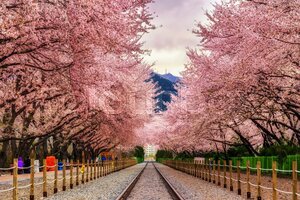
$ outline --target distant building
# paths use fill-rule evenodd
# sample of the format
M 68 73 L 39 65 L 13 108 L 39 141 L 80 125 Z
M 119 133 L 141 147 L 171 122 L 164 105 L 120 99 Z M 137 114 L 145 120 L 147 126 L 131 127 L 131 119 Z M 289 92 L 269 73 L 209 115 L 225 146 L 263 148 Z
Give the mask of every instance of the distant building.
M 144 149 L 145 149 L 145 157 L 154 157 L 157 151 L 154 145 L 146 145 Z

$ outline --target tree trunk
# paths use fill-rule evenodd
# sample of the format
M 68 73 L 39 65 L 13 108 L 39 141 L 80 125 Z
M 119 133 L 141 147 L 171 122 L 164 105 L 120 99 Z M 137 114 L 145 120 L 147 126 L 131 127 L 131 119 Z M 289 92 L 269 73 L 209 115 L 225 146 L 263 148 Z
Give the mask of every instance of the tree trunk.
M 8 158 L 9 155 L 8 154 L 9 141 L 7 140 L 6 142 L 5 140 L 2 144 L 2 148 L 0 152 L 0 167 L 9 167 L 9 163 L 10 165 Z

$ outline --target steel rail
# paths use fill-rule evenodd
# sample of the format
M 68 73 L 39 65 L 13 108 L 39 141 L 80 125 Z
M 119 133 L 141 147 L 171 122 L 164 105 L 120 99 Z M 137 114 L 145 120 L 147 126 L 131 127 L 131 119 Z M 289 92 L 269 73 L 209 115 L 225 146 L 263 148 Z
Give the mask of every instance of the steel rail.
M 180 195 L 169 181 L 160 171 L 155 165 L 153 162 L 151 162 L 153 165 L 156 171 L 159 175 L 163 182 L 165 186 L 173 200 L 184 200 L 184 198 Z M 139 173 L 130 183 L 116 199 L 117 200 L 126 200 L 129 196 L 131 192 L 135 186 L 141 176 L 146 168 L 148 164 L 148 162 L 147 162 L 144 168 Z
M 154 167 L 160 176 L 163 181 L 165 186 L 167 189 L 173 200 L 184 200 L 184 199 L 176 190 L 170 182 L 161 172 L 155 165 L 156 164 L 152 163 Z
M 148 162 L 147 162 L 144 168 L 139 172 L 137 176 L 134 177 L 134 178 L 129 184 L 123 191 L 116 199 L 117 200 L 126 200 L 127 198 L 130 194 L 132 190 L 138 181 L 144 171 L 148 164 Z

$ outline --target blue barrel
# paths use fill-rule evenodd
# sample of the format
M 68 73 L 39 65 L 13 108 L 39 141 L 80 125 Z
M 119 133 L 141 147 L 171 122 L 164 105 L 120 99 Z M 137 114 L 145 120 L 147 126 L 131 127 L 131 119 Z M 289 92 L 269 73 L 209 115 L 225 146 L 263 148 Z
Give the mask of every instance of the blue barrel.
M 58 162 L 58 170 L 62 170 L 63 168 L 63 163 L 62 162 Z

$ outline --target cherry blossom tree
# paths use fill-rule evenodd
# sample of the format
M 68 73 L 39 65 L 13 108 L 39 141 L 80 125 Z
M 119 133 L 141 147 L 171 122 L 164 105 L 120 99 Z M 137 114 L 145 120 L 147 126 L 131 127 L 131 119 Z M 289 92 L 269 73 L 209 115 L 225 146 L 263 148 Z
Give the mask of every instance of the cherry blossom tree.
M 51 153 L 58 156 L 67 156 L 67 149 L 72 146 L 74 156 L 80 156 L 82 150 L 94 157 L 103 150 L 108 150 L 119 145 L 128 146 L 133 145 L 129 141 L 135 137 L 135 129 L 148 120 L 152 104 L 152 84 L 145 81 L 150 73 L 149 66 L 143 63 L 141 56 L 144 52 L 140 38 L 149 30 L 154 28 L 150 22 L 152 18 L 147 6 L 152 0 L 110 1 L 106 0 L 102 1 L 34 1 L 12 0 L 2 2 L 0 9 L 1 28 L 0 39 L 0 67 L 1 71 L 0 88 L 0 111 L 1 115 L 0 128 L 0 141 L 3 145 L 0 153 L 3 157 L 1 165 L 9 164 L 12 157 L 21 156 L 25 157 L 31 149 L 36 150 L 40 158 Z M 50 146 L 52 152 L 47 152 Z
M 212 149 L 223 150 L 238 143 L 243 144 L 251 154 L 259 154 L 258 149 L 263 146 L 268 146 L 276 144 L 284 144 L 299 145 L 299 39 L 298 35 L 299 25 L 299 1 L 280 0 L 276 1 L 267 0 L 257 1 L 241 1 L 235 0 L 228 3 L 216 4 L 213 13 L 206 13 L 210 22 L 207 26 L 199 23 L 194 32 L 200 39 L 200 49 L 190 49 L 187 53 L 190 59 L 183 74 L 183 86 L 178 100 L 171 104 L 164 117 L 171 127 L 168 131 L 168 138 L 165 142 L 172 149 L 184 149 L 193 146 L 201 150 L 208 151 Z M 179 138 L 177 142 L 173 143 L 175 138 Z

